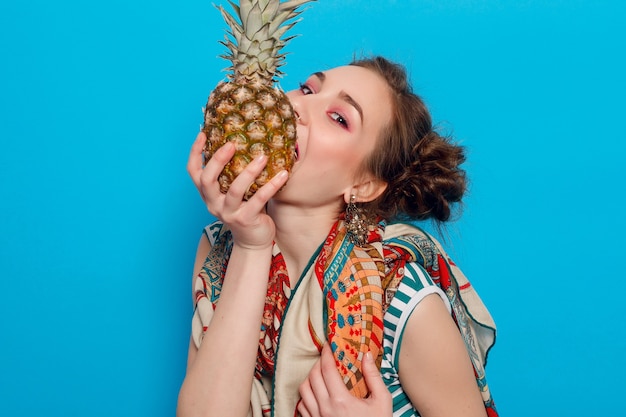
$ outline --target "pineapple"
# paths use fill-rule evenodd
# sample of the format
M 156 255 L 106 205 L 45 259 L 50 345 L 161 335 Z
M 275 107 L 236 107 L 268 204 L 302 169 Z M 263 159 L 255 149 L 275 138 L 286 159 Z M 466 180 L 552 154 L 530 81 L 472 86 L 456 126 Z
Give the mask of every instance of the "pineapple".
M 203 130 L 207 137 L 204 152 L 206 161 L 228 140 L 236 144 L 236 153 L 219 176 L 220 191 L 226 192 L 234 179 L 255 157 L 263 153 L 269 158 L 264 170 L 250 187 L 243 198 L 247 200 L 276 174 L 283 169 L 290 170 L 296 160 L 296 120 L 295 113 L 285 94 L 274 85 L 278 76 L 282 75 L 278 68 L 284 63 L 284 54 L 280 51 L 291 38 L 283 38 L 284 34 L 298 22 L 293 19 L 300 14 L 298 7 L 313 0 L 291 0 L 283 2 L 279 0 L 241 0 L 239 6 L 229 0 L 240 22 L 222 7 L 217 6 L 229 28 L 230 37 L 221 43 L 228 48 L 229 54 L 221 56 L 232 63 L 227 80 L 219 83 L 209 97 L 205 111 Z

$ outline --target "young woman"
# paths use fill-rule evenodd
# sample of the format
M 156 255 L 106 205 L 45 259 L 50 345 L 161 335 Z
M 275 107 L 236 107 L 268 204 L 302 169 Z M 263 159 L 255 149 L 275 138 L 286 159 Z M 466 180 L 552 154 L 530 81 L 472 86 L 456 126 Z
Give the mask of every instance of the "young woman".
M 179 395 L 178 416 L 375 416 L 496 416 L 484 377 L 484 361 L 496 335 L 492 319 L 463 275 L 449 259 L 439 244 L 422 230 L 400 221 L 432 219 L 442 222 L 449 219 L 452 206 L 460 201 L 466 189 L 463 149 L 433 131 L 430 115 L 419 97 L 412 93 L 403 68 L 378 56 L 314 74 L 299 89 L 288 94 L 298 118 L 298 155 L 289 180 L 286 172 L 279 173 L 246 202 L 242 197 L 267 161 L 260 156 L 237 177 L 226 194 L 220 193 L 217 177 L 234 153 L 234 145 L 226 144 L 202 167 L 202 148 L 206 137 L 201 133 L 191 149 L 188 170 L 208 208 L 219 221 L 207 227 L 198 248 L 194 270 L 193 289 L 195 307 L 186 376 Z

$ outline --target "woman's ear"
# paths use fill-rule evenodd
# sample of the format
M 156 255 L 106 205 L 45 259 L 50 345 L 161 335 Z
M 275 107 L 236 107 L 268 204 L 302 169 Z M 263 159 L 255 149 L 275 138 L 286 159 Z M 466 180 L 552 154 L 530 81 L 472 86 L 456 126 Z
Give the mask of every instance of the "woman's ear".
M 388 183 L 382 180 L 373 178 L 368 178 L 347 190 L 344 195 L 344 199 L 347 205 L 353 195 L 355 196 L 354 202 L 369 202 L 375 200 L 386 190 Z

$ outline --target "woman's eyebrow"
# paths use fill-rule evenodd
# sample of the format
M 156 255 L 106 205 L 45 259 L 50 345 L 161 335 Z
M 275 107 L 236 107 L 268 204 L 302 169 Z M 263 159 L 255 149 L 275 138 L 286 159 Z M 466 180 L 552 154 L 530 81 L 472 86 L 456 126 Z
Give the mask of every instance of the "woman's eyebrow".
M 316 77 L 321 81 L 319 82 L 324 82 L 325 78 L 326 80 L 326 75 L 322 72 L 319 71 L 312 74 L 312 75 Z
M 361 106 L 348 94 L 344 91 L 342 90 L 340 93 L 340 98 L 355 108 L 359 114 L 360 116 L 362 126 L 363 124 L 363 111 Z
M 342 90 L 340 93 L 340 98 L 347 103 L 355 108 L 359 114 L 361 120 L 361 124 L 363 124 L 364 120 L 363 112 L 362 108 L 359 103 L 355 100 L 348 94 Z M 326 75 L 322 72 L 317 71 L 311 75 L 314 76 L 322 83 L 326 80 Z

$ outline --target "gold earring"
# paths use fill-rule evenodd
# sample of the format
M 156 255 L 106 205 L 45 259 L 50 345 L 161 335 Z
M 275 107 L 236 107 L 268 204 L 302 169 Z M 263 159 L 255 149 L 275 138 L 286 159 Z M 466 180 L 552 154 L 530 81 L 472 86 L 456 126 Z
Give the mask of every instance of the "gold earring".
M 356 196 L 351 194 L 350 201 L 346 207 L 345 216 L 345 220 L 347 231 L 347 237 L 350 242 L 357 246 L 362 246 L 367 243 L 368 227 L 363 209 L 356 206 L 355 202 Z

